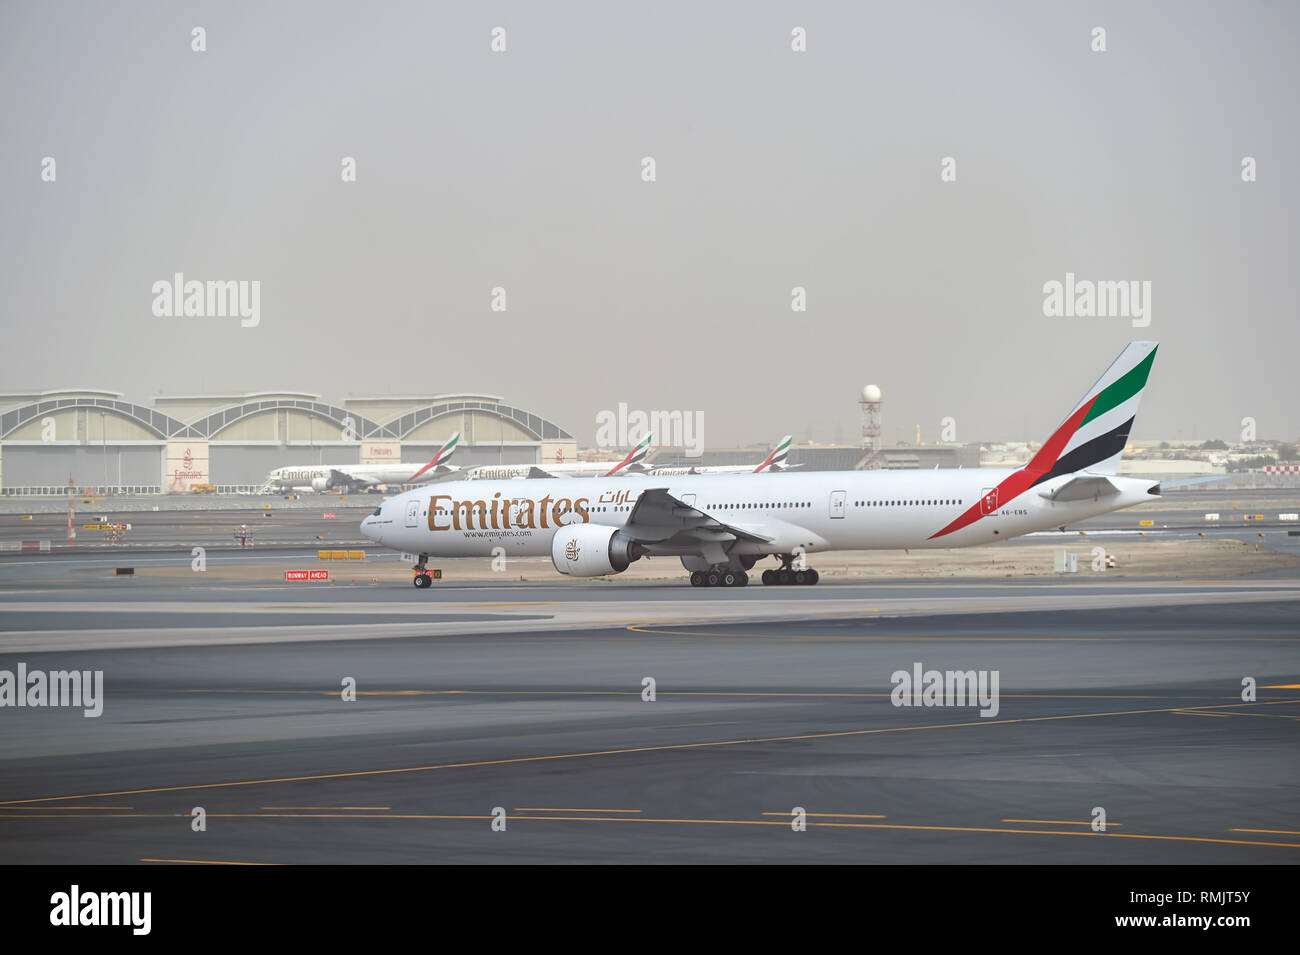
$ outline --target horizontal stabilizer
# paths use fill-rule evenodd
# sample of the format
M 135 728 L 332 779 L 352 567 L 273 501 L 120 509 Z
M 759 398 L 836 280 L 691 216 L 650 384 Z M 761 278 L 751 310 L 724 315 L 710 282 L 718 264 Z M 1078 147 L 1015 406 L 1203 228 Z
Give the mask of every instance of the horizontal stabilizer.
M 1041 491 L 1039 496 L 1055 502 L 1069 502 L 1085 500 L 1095 500 L 1101 497 L 1119 493 L 1119 489 L 1107 478 L 1103 476 L 1081 475 L 1073 478 L 1051 491 Z

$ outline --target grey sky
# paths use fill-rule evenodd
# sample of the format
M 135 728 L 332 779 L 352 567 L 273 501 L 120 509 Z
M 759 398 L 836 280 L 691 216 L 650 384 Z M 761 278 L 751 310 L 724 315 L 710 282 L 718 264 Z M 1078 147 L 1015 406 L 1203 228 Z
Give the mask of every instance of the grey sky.
M 1292 3 L 198 3 L 0 3 L 0 15 L 0 287 L 4 287 L 0 390 L 101 386 L 147 403 L 157 393 L 291 389 L 325 394 L 488 392 L 551 417 L 591 442 L 600 408 L 702 409 L 711 446 L 768 442 L 778 437 L 857 440 L 857 391 L 870 380 L 885 391 L 885 438 L 937 438 L 941 417 L 956 417 L 958 440 L 1044 438 L 1129 339 L 1162 341 L 1135 437 L 1237 437 L 1243 416 L 1256 417 L 1261 437 L 1300 438 L 1297 307 L 1300 5 Z M 1152 282 L 1152 324 L 1143 330 L 1120 318 L 1044 318 L 1042 284 L 1070 271 L 1082 278 Z M 180 270 L 188 278 L 261 280 L 262 320 L 155 318 L 150 286 Z M 489 52 L 490 29 L 507 28 L 508 53 Z M 358 182 L 340 182 L 341 157 L 357 157 Z M 790 312 L 790 289 L 808 288 L 808 312 Z M 790 51 L 791 27 L 808 29 L 808 53 Z M 508 312 L 489 311 L 491 287 L 507 288 Z M 208 52 L 190 51 L 191 27 L 206 27 Z M 939 182 L 943 156 L 957 158 L 957 182 Z M 659 181 L 641 182 L 640 159 L 655 156 Z M 1108 52 L 1090 52 L 1092 27 L 1106 27 Z M 1257 158 L 1258 182 L 1241 182 L 1242 156 Z M 43 156 L 57 159 L 57 183 L 40 181 Z

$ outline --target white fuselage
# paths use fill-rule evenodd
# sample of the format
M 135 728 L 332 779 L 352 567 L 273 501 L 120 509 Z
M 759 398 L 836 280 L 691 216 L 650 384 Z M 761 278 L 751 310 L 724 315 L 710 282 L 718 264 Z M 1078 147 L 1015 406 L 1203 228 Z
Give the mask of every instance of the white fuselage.
M 752 555 L 843 550 L 958 547 L 984 544 L 1063 525 L 1152 499 L 1153 481 L 1108 477 L 1118 491 L 1098 499 L 1053 501 L 1044 496 L 1071 479 L 1069 474 L 1040 484 L 993 508 L 969 525 L 940 537 L 933 536 L 979 502 L 1013 472 L 993 469 L 936 470 L 852 471 L 679 476 L 631 482 L 621 478 L 454 482 L 409 491 L 384 501 L 361 525 L 363 534 L 389 548 L 441 557 L 491 556 L 497 547 L 514 556 L 549 556 L 557 524 L 585 523 L 617 527 L 625 525 L 640 494 L 647 488 L 665 488 L 676 498 L 722 523 L 771 540 L 736 540 L 728 553 Z M 679 548 L 650 546 L 649 554 L 686 554 Z
M 535 467 L 558 477 L 584 478 L 603 476 L 618 465 L 618 461 L 606 462 L 575 462 L 564 463 L 534 464 L 482 465 L 464 469 L 463 479 L 477 481 L 526 479 Z
M 425 463 L 392 462 L 380 464 L 364 464 L 304 466 L 288 466 L 275 469 L 268 475 L 267 481 L 271 486 L 280 488 L 311 487 L 315 481 L 328 481 L 334 473 L 344 474 L 356 484 L 387 485 L 398 485 L 406 483 L 425 483 L 434 479 L 439 475 L 432 469 L 413 481 L 412 477 L 423 468 Z
M 642 471 L 630 472 L 645 477 L 663 477 L 714 474 L 750 474 L 755 473 L 756 465 L 735 465 L 731 466 L 720 465 L 703 467 L 679 466 L 652 467 Z

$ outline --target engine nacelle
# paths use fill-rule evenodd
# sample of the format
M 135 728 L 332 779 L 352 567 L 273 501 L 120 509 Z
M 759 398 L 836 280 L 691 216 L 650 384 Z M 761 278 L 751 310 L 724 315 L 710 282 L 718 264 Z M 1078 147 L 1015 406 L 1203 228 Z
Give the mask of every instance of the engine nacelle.
M 329 488 L 329 479 L 326 477 L 319 477 L 312 479 L 311 484 L 312 489 L 317 492 L 326 492 Z
M 561 574 L 578 577 L 593 577 L 619 573 L 644 554 L 643 546 L 625 537 L 618 528 L 589 524 L 574 524 L 558 529 L 553 538 L 551 552 L 553 564 Z

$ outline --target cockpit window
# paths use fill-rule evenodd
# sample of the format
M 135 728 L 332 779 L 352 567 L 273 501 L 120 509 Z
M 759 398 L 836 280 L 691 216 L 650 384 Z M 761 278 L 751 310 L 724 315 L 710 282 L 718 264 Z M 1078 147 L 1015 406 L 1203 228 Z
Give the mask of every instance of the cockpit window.
M 381 515 L 382 507 L 377 507 L 372 516 L 379 516 Z

